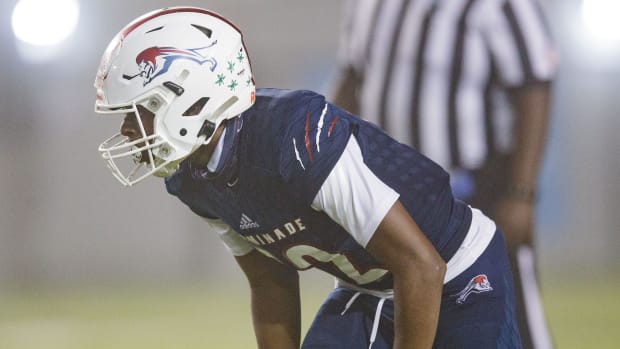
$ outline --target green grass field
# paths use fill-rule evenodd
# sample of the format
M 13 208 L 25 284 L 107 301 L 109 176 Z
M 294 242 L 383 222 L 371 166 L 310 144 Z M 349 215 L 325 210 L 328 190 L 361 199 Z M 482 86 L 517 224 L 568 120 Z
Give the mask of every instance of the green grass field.
M 0 349 L 121 349 L 206 348 L 245 349 L 255 347 L 248 307 L 249 303 L 247 290 L 242 284 L 231 289 L 212 289 L 205 287 L 196 287 L 180 290 L 131 290 L 63 292 L 25 292 L 0 295 Z M 593 282 L 576 285 L 565 282 L 547 282 L 543 284 L 543 294 L 547 313 L 557 346 L 561 349 L 605 349 L 620 348 L 620 280 Z M 318 289 L 302 292 L 303 314 L 303 327 L 305 331 L 326 290 Z

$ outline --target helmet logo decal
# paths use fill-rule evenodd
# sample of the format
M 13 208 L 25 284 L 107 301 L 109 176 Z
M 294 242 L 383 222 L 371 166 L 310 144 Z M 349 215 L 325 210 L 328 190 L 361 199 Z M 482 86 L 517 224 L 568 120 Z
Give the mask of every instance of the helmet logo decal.
M 159 47 L 155 46 L 147 48 L 138 54 L 136 58 L 136 64 L 138 65 L 139 73 L 132 75 L 123 74 L 124 79 L 131 80 L 139 76 L 143 78 L 143 85 L 145 86 L 158 76 L 167 72 L 173 62 L 182 59 L 193 61 L 201 65 L 208 63 L 208 69 L 214 71 L 218 64 L 215 58 L 207 54 L 210 48 L 217 44 L 217 39 L 209 45 L 203 47 L 188 49 L 180 49 L 173 47 Z

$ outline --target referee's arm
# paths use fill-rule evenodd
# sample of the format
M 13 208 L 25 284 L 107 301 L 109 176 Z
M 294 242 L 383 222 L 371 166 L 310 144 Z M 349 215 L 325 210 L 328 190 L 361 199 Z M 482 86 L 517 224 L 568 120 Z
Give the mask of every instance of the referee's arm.
M 509 158 L 509 173 L 504 184 L 505 191 L 503 197 L 495 208 L 494 218 L 505 233 L 509 252 L 524 244 L 531 245 L 533 238 L 534 206 L 540 165 L 545 146 L 549 121 L 549 109 L 551 97 L 551 83 L 555 77 L 558 66 L 557 51 L 542 12 L 536 0 L 503 0 L 501 6 L 495 14 L 489 18 L 487 36 L 500 78 L 505 87 L 514 112 L 513 141 L 512 152 Z
M 507 185 L 506 194 L 496 213 L 496 219 L 504 231 L 509 248 L 525 244 L 531 245 L 533 241 L 534 204 L 541 161 L 545 147 L 549 120 L 549 109 L 551 97 L 551 83 L 540 83 L 511 90 L 510 96 L 515 112 L 514 143 L 514 150 L 510 157 L 510 174 Z
M 361 87 L 361 79 L 358 73 L 351 67 L 347 67 L 342 69 L 335 85 L 335 90 L 333 94 L 333 104 L 334 104 L 342 108 L 355 115 L 359 115 L 359 91 Z

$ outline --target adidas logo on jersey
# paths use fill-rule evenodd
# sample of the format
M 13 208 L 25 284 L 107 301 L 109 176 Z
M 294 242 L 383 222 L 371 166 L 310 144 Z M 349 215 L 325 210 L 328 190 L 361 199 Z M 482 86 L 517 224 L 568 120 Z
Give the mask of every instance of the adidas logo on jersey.
M 240 222 L 240 229 L 243 230 L 254 228 L 258 228 L 260 227 L 258 223 L 255 222 L 245 214 L 242 214 Z

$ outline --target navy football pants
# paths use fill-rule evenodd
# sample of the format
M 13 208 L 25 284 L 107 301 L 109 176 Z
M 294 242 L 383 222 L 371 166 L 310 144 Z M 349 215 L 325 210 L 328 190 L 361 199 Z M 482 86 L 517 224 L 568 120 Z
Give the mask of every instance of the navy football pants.
M 433 348 L 438 349 L 510 349 L 521 348 L 520 340 L 515 318 L 513 284 L 502 234 L 498 231 L 485 251 L 472 266 L 444 286 L 438 328 Z M 336 288 L 330 294 L 319 310 L 303 342 L 302 349 L 356 349 L 369 348 L 375 315 L 380 299 L 374 296 L 363 294 L 358 297 L 342 315 L 346 305 L 357 292 L 348 289 Z M 375 341 L 372 345 L 371 349 L 388 349 L 392 347 L 394 334 L 393 321 L 393 300 L 384 300 Z M 459 298 L 458 294 L 465 289 L 479 275 L 484 275 L 488 281 L 487 287 L 480 292 L 473 291 Z

